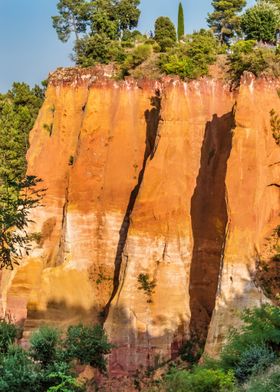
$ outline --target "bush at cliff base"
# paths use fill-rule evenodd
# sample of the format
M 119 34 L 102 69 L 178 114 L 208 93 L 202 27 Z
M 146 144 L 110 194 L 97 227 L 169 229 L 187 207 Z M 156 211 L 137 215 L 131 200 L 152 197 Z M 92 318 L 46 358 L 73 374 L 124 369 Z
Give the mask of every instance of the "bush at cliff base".
M 192 372 L 184 371 L 172 370 L 169 375 L 166 376 L 166 392 L 185 392 L 189 391 L 194 392 L 229 392 L 234 391 L 235 385 L 234 375 L 232 371 L 225 372 L 219 368 L 215 370 L 196 367 Z
M 33 333 L 30 339 L 30 346 L 29 350 L 25 350 L 14 343 L 18 332 L 16 327 L 4 321 L 0 323 L 0 392 L 81 392 L 85 390 L 85 386 L 78 383 L 74 370 L 74 365 L 78 363 L 90 365 L 105 373 L 106 369 L 106 362 L 105 355 L 110 352 L 112 345 L 108 342 L 107 337 L 102 327 L 98 325 L 94 326 L 90 326 L 78 325 L 69 327 L 64 338 L 61 331 L 56 328 L 49 326 L 43 326 Z

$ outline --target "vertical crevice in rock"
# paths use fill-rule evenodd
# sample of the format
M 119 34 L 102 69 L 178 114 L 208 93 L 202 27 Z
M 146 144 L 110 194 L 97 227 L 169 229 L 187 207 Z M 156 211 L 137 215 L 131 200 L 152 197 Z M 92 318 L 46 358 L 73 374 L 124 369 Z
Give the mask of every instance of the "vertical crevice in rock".
M 232 131 L 234 127 L 234 111 L 219 117 L 216 114 L 206 125 L 201 154 L 200 168 L 196 186 L 191 202 L 191 212 L 193 239 L 194 241 L 190 277 L 190 301 L 191 317 L 190 326 L 191 338 L 194 345 L 204 346 L 207 336 L 209 326 L 214 308 L 223 258 L 227 230 L 228 218 L 225 180 L 227 168 L 227 162 L 231 152 L 232 144 Z
M 153 158 L 157 147 L 157 141 L 159 125 L 161 118 L 160 116 L 161 112 L 161 95 L 160 90 L 156 90 L 154 95 L 151 99 L 152 108 L 150 110 L 146 110 L 144 114 L 146 123 L 146 138 L 145 142 L 146 146 L 143 161 L 142 167 L 139 173 L 137 183 L 133 190 L 132 190 L 124 217 L 119 233 L 119 239 L 115 259 L 115 263 L 113 287 L 112 295 L 108 303 L 105 307 L 104 314 L 105 318 L 107 316 L 111 302 L 117 292 L 119 285 L 119 277 L 123 252 L 126 243 L 130 222 L 130 218 L 143 180 L 147 162 L 148 160 Z

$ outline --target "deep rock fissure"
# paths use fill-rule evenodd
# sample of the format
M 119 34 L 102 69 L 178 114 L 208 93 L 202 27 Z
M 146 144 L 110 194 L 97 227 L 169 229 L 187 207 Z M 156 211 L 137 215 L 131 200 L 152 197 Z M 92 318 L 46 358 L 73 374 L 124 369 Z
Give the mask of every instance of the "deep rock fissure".
M 143 161 L 142 167 L 139 173 L 137 183 L 133 190 L 132 190 L 124 217 L 119 233 L 119 239 L 115 259 L 115 263 L 113 285 L 112 295 L 108 303 L 105 307 L 104 314 L 106 319 L 110 305 L 117 292 L 119 285 L 119 278 L 123 253 L 127 238 L 130 224 L 130 219 L 143 179 L 148 159 L 153 159 L 157 146 L 157 140 L 159 125 L 161 118 L 161 95 L 160 90 L 156 90 L 154 95 L 151 100 L 152 109 L 145 111 L 146 131 L 146 138 L 145 142 L 146 146 Z
M 200 168 L 194 193 L 191 202 L 191 212 L 193 239 L 193 248 L 190 277 L 190 307 L 191 311 L 190 332 L 192 341 L 201 348 L 205 345 L 209 326 L 214 308 L 222 265 L 228 225 L 228 217 L 226 187 L 225 181 L 227 169 L 227 163 L 231 152 L 234 124 L 234 108 L 231 112 L 219 117 L 215 114 L 212 119 L 206 125 L 201 152 Z

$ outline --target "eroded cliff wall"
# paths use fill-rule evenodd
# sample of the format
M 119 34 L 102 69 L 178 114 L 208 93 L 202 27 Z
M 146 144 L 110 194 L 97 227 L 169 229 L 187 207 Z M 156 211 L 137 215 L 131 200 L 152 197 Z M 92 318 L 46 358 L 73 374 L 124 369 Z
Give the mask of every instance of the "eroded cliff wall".
M 180 347 L 188 338 L 206 345 L 206 351 L 216 354 L 229 328 L 238 318 L 238 311 L 245 306 L 257 305 L 266 299 L 255 278 L 256 264 L 261 255 L 263 240 L 279 222 L 280 201 L 279 196 L 280 168 L 279 148 L 272 137 L 270 118 L 271 108 L 280 114 L 280 100 L 278 96 L 278 82 L 245 77 L 238 91 L 232 92 L 229 86 L 221 81 L 207 79 L 186 83 L 176 80 L 115 82 L 93 70 L 58 70 L 50 78 L 46 99 L 30 137 L 31 146 L 28 155 L 28 172 L 43 179 L 47 190 L 43 205 L 34 211 L 30 233 L 36 233 L 31 254 L 13 271 L 3 271 L 1 281 L 1 312 L 24 324 L 25 336 L 42 323 L 54 323 L 64 326 L 78 322 L 102 322 L 116 347 L 110 358 L 110 370 L 112 374 L 134 373 L 141 366 L 147 367 L 178 355 Z

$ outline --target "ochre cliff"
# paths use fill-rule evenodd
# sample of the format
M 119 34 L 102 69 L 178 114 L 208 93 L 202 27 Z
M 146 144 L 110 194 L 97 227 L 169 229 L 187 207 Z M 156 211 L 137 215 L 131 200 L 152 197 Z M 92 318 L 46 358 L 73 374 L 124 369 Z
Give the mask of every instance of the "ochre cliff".
M 111 374 L 128 374 L 177 356 L 183 343 L 190 339 L 205 345 L 207 353 L 216 354 L 231 325 L 237 321 L 240 309 L 246 306 L 255 306 L 268 299 L 263 293 L 256 270 L 263 253 L 265 240 L 279 223 L 280 150 L 272 136 L 270 120 L 271 108 L 280 113 L 279 82 L 270 80 L 254 80 L 249 74 L 244 78 L 238 91 L 231 91 L 229 85 L 219 80 L 206 79 L 185 83 L 176 80 L 116 82 L 91 70 L 68 69 L 58 71 L 51 75 L 45 101 L 31 135 L 28 156 L 28 172 L 43 179 L 47 189 L 43 204 L 33 212 L 30 233 L 36 233 L 31 254 L 14 271 L 3 271 L 1 279 L 1 311 L 24 325 L 25 335 L 43 323 L 53 323 L 64 326 L 78 322 L 103 322 L 110 339 L 117 344 L 109 360 Z M 141 286 L 141 274 L 154 284 L 150 295 Z

